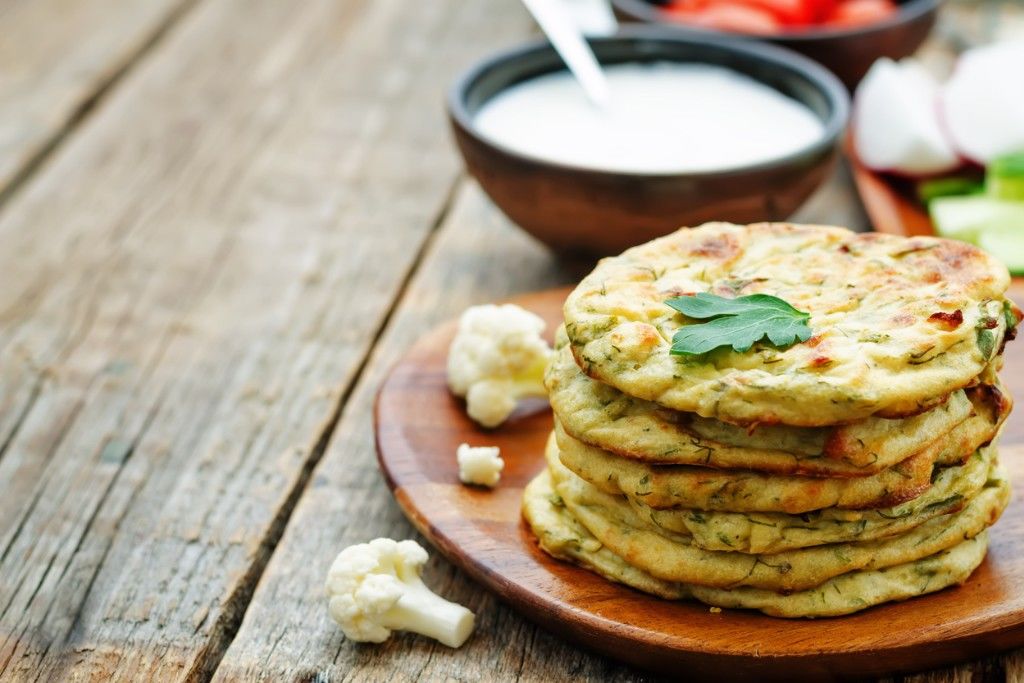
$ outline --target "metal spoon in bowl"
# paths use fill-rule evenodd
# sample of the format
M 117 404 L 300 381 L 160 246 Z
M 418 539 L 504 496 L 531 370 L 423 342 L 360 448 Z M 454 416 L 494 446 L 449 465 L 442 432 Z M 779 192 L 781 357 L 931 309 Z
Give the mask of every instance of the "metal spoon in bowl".
M 609 100 L 609 90 L 606 78 L 594 54 L 580 31 L 578 26 L 562 4 L 562 0 L 522 0 L 538 24 L 585 92 L 589 100 L 600 109 L 606 108 Z

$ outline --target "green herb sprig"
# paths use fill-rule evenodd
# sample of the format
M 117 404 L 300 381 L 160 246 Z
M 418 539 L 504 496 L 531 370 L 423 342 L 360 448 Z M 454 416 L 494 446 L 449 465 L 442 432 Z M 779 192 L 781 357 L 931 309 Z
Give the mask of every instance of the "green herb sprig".
M 746 352 L 757 342 L 767 338 L 775 347 L 784 348 L 807 340 L 813 335 L 808 323 L 811 314 L 798 310 L 780 298 L 765 294 L 755 294 L 729 299 L 706 292 L 690 296 L 682 296 L 669 299 L 664 303 L 688 317 L 708 322 L 685 325 L 674 334 L 671 353 L 677 355 L 699 355 L 720 347 L 729 346 L 736 352 Z

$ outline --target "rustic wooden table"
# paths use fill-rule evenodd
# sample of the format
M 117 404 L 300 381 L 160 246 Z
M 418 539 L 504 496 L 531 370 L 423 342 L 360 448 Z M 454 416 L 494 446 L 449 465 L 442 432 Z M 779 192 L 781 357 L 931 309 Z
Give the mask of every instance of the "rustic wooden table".
M 377 647 L 348 643 L 328 618 L 321 584 L 335 552 L 353 541 L 413 535 L 378 474 L 371 432 L 371 401 L 386 369 L 426 329 L 469 305 L 571 281 L 575 273 L 505 221 L 462 173 L 443 120 L 443 92 L 456 72 L 484 53 L 525 37 L 532 29 L 518 3 L 390 0 L 89 0 L 4 0 L 0 7 L 0 680 L 554 680 L 568 678 L 634 680 L 640 675 L 600 656 L 576 650 L 522 619 L 435 555 L 426 573 L 431 586 L 478 612 L 478 633 L 458 652 L 405 635 Z M 1020 20 L 1011 3 L 951 5 L 927 53 L 939 62 L 956 48 Z M 798 219 L 867 227 L 842 168 L 799 214 Z M 924 675 L 916 680 L 1024 679 L 1024 652 Z

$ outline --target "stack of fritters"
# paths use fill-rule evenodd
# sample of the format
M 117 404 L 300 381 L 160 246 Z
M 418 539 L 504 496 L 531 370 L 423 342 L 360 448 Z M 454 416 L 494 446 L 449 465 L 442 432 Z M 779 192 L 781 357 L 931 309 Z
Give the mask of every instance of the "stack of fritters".
M 987 532 L 1007 504 L 1010 490 L 993 443 L 1011 405 L 996 376 L 1005 340 L 1012 338 L 1019 312 L 1004 296 L 1010 280 L 1004 266 L 970 245 L 931 238 L 905 238 L 812 226 L 711 224 L 662 238 L 601 262 L 568 298 L 546 381 L 556 422 L 546 453 L 549 466 L 527 489 L 523 512 L 547 552 L 639 589 L 670 598 L 694 598 L 715 606 L 749 608 L 784 617 L 832 616 L 961 584 L 985 557 Z M 665 304 L 665 300 L 701 292 L 729 298 L 756 293 L 771 294 L 810 314 L 811 338 L 783 349 L 762 340 L 743 353 L 726 346 L 698 356 L 671 354 L 673 334 L 692 321 Z

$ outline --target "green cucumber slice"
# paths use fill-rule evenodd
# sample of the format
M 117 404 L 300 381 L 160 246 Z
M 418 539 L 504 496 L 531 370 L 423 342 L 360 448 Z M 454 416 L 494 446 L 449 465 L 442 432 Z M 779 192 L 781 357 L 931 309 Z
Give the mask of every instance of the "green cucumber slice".
M 986 189 L 977 178 L 965 176 L 950 176 L 921 181 L 917 183 L 916 190 L 918 196 L 922 203 L 927 204 L 940 197 L 979 194 Z
M 986 191 L 990 196 L 1000 199 L 1018 201 L 1024 201 L 1024 152 L 999 157 L 990 163 L 986 172 Z
M 1024 223 L 1016 227 L 1008 225 L 998 225 L 987 229 L 979 234 L 978 246 L 995 256 L 1004 263 L 1012 274 L 1017 275 L 1024 274 Z
M 1024 232 L 1024 202 L 1012 202 L 999 200 L 985 195 L 941 197 L 930 202 L 929 209 L 936 231 L 940 236 L 952 238 L 977 244 L 980 233 L 994 226 L 1016 227 Z

